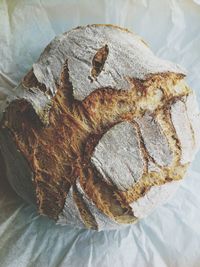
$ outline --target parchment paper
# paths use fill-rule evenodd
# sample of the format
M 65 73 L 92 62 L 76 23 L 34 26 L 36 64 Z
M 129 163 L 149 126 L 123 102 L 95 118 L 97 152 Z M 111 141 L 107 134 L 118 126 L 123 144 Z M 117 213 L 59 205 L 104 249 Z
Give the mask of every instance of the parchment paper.
M 100 232 L 81 230 L 66 226 L 56 226 L 54 222 L 42 216 L 38 216 L 35 210 L 19 199 L 2 177 L 0 184 L 0 267 L 44 267 L 48 266 L 87 267 L 200 267 L 200 154 L 199 152 L 181 187 L 169 203 L 157 209 L 152 215 L 135 225 L 119 230 Z M 200 0 L 193 0 L 104 0 L 81 0 L 44 0 L 0 0 L 0 106 L 4 105 L 6 97 L 29 69 L 47 44 L 55 36 L 78 25 L 93 23 L 111 23 L 126 27 L 140 34 L 158 55 L 183 65 L 188 71 L 188 82 L 194 89 L 200 101 Z

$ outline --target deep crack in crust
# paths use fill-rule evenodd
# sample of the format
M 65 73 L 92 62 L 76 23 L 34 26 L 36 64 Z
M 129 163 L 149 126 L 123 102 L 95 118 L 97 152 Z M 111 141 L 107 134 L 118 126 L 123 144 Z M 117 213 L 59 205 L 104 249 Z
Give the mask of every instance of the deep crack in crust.
M 112 88 L 99 88 L 88 95 L 82 102 L 73 98 L 73 89 L 69 77 L 68 61 L 66 61 L 63 67 L 56 94 L 51 100 L 51 108 L 49 112 L 49 125 L 42 124 L 32 106 L 25 100 L 16 100 L 10 104 L 4 116 L 4 126 L 10 130 L 18 148 L 27 160 L 34 174 L 34 184 L 36 192 L 39 212 L 56 220 L 63 209 L 66 196 L 71 186 L 75 187 L 74 192 L 75 200 L 87 227 L 96 229 L 97 227 L 95 219 L 84 203 L 80 194 L 76 189 L 75 183 L 78 178 L 84 190 L 99 210 L 120 223 L 130 223 L 136 220 L 129 204 L 141 197 L 154 185 L 161 185 L 173 180 L 181 179 L 185 172 L 187 165 L 180 165 L 180 156 L 181 150 L 178 138 L 171 122 L 169 112 L 170 103 L 192 92 L 183 81 L 184 75 L 170 72 L 150 75 L 144 80 L 130 78 L 131 88 L 128 90 L 116 90 Z M 140 139 L 141 149 L 145 163 L 143 175 L 137 183 L 126 191 L 119 190 L 116 186 L 104 181 L 90 160 L 96 146 L 103 135 L 113 126 L 124 121 L 129 122 L 136 126 Z M 147 110 L 158 120 L 163 131 L 167 133 L 166 137 L 173 154 L 173 162 L 171 166 L 164 166 L 160 172 L 149 172 L 147 166 L 149 161 L 156 163 L 148 153 L 138 125 L 137 120 L 144 115 Z M 38 82 L 32 71 L 24 78 L 23 85 L 28 88 L 36 87 L 45 92 L 45 86 Z M 106 59 L 107 47 L 104 45 L 97 56 L 103 65 Z M 93 62 L 94 69 L 90 72 L 94 78 L 99 75 L 103 67 Z M 181 88 L 180 92 L 175 91 L 176 85 Z

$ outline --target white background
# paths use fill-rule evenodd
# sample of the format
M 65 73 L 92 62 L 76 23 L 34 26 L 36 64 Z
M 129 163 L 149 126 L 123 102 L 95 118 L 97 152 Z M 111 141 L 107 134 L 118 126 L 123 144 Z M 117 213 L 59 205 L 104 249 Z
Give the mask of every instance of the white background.
M 191 167 L 186 178 L 177 193 L 169 203 L 159 208 L 151 215 L 137 224 L 123 229 L 106 232 L 98 232 L 57 226 L 51 221 L 44 217 L 38 216 L 33 208 L 24 203 L 0 180 L 0 266 L 7 267 L 44 267 L 48 266 L 55 267 L 59 266 L 68 267 L 176 267 L 200 267 L 200 152 Z M 0 0 L 0 105 L 29 69 L 45 47 L 53 37 L 76 26 L 94 23 L 111 23 L 126 27 L 142 36 L 152 48 L 157 55 L 183 65 L 188 71 L 187 81 L 194 89 L 200 102 L 200 1 L 185 0 L 104 0 L 99 1 L 91 0 L 45 0 L 12 0 L 8 1 Z

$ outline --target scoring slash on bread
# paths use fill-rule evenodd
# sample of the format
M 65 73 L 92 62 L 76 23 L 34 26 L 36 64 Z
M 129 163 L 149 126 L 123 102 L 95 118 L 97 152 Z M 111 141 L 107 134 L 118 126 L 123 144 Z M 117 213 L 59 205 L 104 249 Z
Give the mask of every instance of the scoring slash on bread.
M 176 190 L 185 174 L 188 167 L 199 147 L 200 137 L 200 128 L 199 111 L 194 93 L 184 81 L 185 72 L 179 65 L 157 58 L 141 38 L 125 29 L 111 25 L 89 25 L 76 28 L 57 37 L 49 44 L 7 102 L 7 106 L 2 115 L 0 135 L 0 147 L 6 169 L 6 175 L 13 188 L 22 198 L 36 206 L 39 213 L 50 217 L 60 224 L 71 224 L 75 226 L 101 230 L 112 229 L 135 222 L 151 213 L 155 207 L 165 202 Z

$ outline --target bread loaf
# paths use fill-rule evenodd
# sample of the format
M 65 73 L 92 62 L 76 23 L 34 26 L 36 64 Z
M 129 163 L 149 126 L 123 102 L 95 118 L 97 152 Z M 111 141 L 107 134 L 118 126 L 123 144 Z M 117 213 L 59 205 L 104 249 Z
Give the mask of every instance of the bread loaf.
M 76 28 L 57 37 L 50 43 L 16 89 L 14 95 L 8 98 L 1 122 L 0 139 L 0 148 L 5 164 L 7 178 L 15 191 L 26 201 L 36 206 L 39 213 L 50 217 L 60 224 L 71 224 L 75 226 L 100 230 L 116 228 L 132 223 L 148 215 L 157 206 L 165 202 L 176 190 L 185 174 L 188 167 L 198 149 L 200 140 L 200 124 L 198 107 L 194 93 L 184 80 L 185 72 L 180 66 L 156 57 L 141 38 L 125 29 L 111 25 L 90 25 Z

